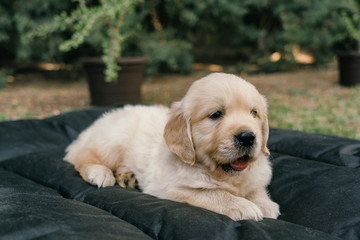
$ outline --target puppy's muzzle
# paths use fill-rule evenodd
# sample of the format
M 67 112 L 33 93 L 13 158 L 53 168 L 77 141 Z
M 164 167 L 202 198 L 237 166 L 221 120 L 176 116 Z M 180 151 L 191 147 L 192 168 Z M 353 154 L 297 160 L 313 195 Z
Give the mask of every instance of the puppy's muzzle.
M 255 134 L 253 132 L 249 131 L 243 131 L 245 132 L 240 132 L 240 133 L 234 136 L 235 145 L 239 147 L 241 147 L 248 148 L 253 146 L 255 141 Z

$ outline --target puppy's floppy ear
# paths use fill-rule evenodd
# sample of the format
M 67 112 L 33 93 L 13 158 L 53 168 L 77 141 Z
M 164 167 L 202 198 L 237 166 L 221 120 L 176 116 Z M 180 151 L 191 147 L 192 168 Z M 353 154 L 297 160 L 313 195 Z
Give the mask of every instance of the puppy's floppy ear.
M 267 147 L 267 143 L 269 136 L 269 129 L 267 113 L 267 103 L 266 98 L 262 96 L 262 101 L 264 106 L 264 110 L 262 112 L 262 117 L 261 115 L 262 123 L 262 152 L 263 152 L 268 155 L 270 155 L 269 149 Z
M 182 112 L 180 106 L 180 102 L 177 102 L 172 105 L 170 112 L 170 116 L 164 130 L 164 138 L 166 143 L 170 150 L 186 163 L 192 165 L 195 163 L 195 151 L 192 140 L 191 131 L 190 120 L 185 118 L 184 114 Z

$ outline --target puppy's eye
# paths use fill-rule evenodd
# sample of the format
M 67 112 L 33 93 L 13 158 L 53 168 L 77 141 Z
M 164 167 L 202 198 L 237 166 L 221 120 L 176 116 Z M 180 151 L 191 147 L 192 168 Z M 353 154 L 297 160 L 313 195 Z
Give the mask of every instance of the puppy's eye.
M 252 114 L 254 118 L 256 118 L 258 113 L 256 109 L 252 109 L 251 111 L 251 115 Z
M 216 120 L 222 117 L 223 116 L 223 112 L 222 111 L 218 111 L 214 113 L 210 115 L 209 114 L 209 118 L 213 120 Z

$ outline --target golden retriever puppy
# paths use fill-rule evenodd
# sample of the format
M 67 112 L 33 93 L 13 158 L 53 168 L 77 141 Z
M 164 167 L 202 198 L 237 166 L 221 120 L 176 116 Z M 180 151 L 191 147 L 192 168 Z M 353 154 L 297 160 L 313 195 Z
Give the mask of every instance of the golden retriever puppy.
M 75 165 L 84 180 L 99 187 L 113 186 L 120 175 L 129 172 L 134 173 L 143 192 L 157 197 L 186 203 L 226 215 L 235 220 L 247 219 L 260 220 L 264 218 L 277 218 L 279 214 L 279 206 L 270 199 L 266 189 L 272 175 L 271 165 L 268 159 L 269 152 L 267 148 L 268 133 L 267 104 L 265 99 L 254 86 L 242 79 L 233 75 L 221 73 L 214 73 L 194 82 L 182 100 L 174 103 L 170 109 L 163 106 L 129 106 L 106 113 L 81 134 L 66 150 L 65 160 Z

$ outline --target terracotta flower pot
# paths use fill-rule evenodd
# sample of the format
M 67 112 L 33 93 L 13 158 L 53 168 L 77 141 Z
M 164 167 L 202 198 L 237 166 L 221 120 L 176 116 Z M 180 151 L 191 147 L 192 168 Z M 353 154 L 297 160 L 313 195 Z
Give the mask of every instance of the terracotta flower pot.
M 338 54 L 339 76 L 339 83 L 344 86 L 354 86 L 358 84 L 360 84 L 360 52 L 353 52 L 349 53 L 344 53 Z
M 87 76 L 91 100 L 91 104 L 95 106 L 107 106 L 130 103 L 140 103 L 141 99 L 141 86 L 144 76 L 145 65 L 147 60 L 143 57 L 126 57 L 118 59 L 118 63 L 122 68 L 118 73 L 118 79 L 114 82 L 106 82 L 104 74 L 105 65 L 101 58 L 87 58 L 82 60 L 82 63 Z

